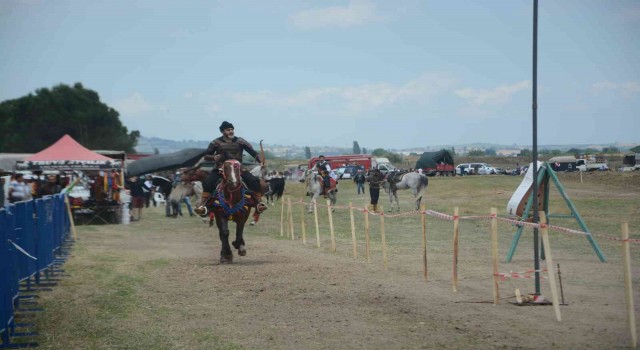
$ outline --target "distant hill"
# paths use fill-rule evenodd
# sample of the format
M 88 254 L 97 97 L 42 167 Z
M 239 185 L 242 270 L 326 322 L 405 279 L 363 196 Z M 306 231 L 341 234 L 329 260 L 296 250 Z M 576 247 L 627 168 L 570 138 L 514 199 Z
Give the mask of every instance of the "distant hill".
M 141 136 L 136 147 L 136 152 L 141 153 L 153 154 L 157 153 L 161 154 L 172 153 L 187 148 L 206 148 L 211 140 L 183 140 L 179 141 L 163 139 L 155 137 L 148 138 Z M 497 151 L 504 150 L 512 151 L 516 152 L 523 149 L 531 149 L 530 145 L 506 145 L 483 143 L 470 143 L 461 145 L 436 145 L 402 149 L 385 149 L 388 151 L 405 155 L 408 155 L 412 153 L 419 154 L 426 151 L 434 151 L 442 149 L 453 149 L 459 154 L 464 154 L 471 150 L 479 150 L 493 149 Z M 264 144 L 265 150 L 278 157 L 289 159 L 305 159 L 305 147 L 308 145 L 270 145 Z M 566 151 L 572 148 L 585 149 L 585 148 L 600 149 L 613 146 L 624 152 L 638 145 L 639 144 L 627 144 L 610 143 L 606 144 L 580 144 L 558 145 L 539 145 L 539 149 L 544 149 Z M 323 146 L 310 146 L 311 152 L 314 156 L 319 154 L 330 155 L 348 154 L 352 152 L 352 146 L 347 147 Z M 259 142 L 250 141 L 257 150 L 259 147 Z M 368 153 L 375 148 L 367 149 Z M 509 155 L 508 151 L 505 155 Z

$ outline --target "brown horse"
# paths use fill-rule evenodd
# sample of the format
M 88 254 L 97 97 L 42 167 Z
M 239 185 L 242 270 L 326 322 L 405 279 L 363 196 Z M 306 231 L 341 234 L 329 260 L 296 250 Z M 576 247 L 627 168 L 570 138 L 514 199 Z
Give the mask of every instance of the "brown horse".
M 244 227 L 250 215 L 251 209 L 257 205 L 255 198 L 248 193 L 246 185 L 242 182 L 241 175 L 242 168 L 241 163 L 236 160 L 228 160 L 223 163 L 222 170 L 222 178 L 217 187 L 214 195 L 208 198 L 204 204 L 208 212 L 213 214 L 218 229 L 221 242 L 220 263 L 229 263 L 233 262 L 233 254 L 231 249 L 231 245 L 238 250 L 238 255 L 242 256 L 246 256 L 245 242 L 243 238 Z M 189 171 L 187 176 L 192 180 L 203 180 L 207 177 L 208 173 L 204 171 L 193 169 Z M 229 239 L 230 231 L 228 223 L 232 221 L 236 223 L 236 237 L 230 246 Z

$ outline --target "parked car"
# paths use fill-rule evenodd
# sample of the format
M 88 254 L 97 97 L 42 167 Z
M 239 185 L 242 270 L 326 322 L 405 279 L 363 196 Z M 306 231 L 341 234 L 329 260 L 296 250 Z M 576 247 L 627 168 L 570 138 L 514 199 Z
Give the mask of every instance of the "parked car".
M 469 167 L 472 164 L 468 163 L 462 163 L 464 164 L 459 164 L 456 168 L 456 175 L 462 176 L 465 175 L 469 175 L 473 173 L 473 169 Z
M 483 175 L 495 174 L 497 173 L 496 169 L 489 164 L 483 163 L 472 163 L 471 166 L 474 170 L 473 172 L 474 174 Z
M 364 171 L 364 166 L 358 165 L 347 165 L 347 166 L 339 168 L 337 172 L 339 178 L 342 179 L 350 179 L 354 177 L 358 170 L 360 170 Z

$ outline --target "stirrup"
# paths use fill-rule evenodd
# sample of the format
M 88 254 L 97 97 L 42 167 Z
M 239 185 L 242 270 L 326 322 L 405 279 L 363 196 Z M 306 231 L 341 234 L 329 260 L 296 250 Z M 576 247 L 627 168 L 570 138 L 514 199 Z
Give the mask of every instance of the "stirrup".
M 206 217 L 207 216 L 209 211 L 208 210 L 206 207 L 207 206 L 202 205 L 194 209 L 194 212 L 198 215 L 202 217 Z
M 262 213 L 268 209 L 268 206 L 264 203 L 261 200 L 256 206 L 256 210 L 258 213 Z

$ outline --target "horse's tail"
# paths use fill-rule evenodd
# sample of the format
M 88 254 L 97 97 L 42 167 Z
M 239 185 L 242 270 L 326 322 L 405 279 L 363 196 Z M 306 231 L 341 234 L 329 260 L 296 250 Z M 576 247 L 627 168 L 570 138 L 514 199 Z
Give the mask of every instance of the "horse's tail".
M 271 186 L 272 191 L 275 198 L 277 200 L 281 198 L 284 192 L 285 184 L 285 179 L 283 178 L 275 178 L 270 180 Z

